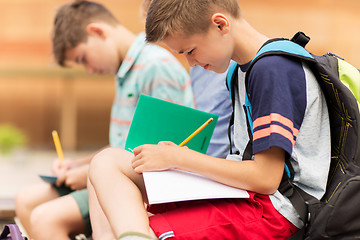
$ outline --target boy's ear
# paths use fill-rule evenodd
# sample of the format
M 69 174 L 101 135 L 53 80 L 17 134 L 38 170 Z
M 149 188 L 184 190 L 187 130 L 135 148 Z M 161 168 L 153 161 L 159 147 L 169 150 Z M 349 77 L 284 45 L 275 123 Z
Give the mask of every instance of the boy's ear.
M 91 23 L 87 25 L 86 30 L 89 36 L 98 36 L 102 38 L 105 38 L 106 36 L 106 32 L 103 24 L 99 23 Z
M 211 23 L 215 25 L 222 33 L 228 33 L 229 31 L 230 22 L 229 20 L 224 14 L 220 13 L 216 13 L 212 15 L 211 19 Z

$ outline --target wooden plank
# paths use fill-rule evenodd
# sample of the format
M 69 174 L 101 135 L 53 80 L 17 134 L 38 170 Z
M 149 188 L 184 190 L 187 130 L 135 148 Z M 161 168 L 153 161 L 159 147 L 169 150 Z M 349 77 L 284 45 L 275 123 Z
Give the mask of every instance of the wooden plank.
M 12 219 L 16 216 L 15 209 L 15 204 L 14 199 L 6 198 L 8 199 L 0 199 L 0 219 L 3 220 Z

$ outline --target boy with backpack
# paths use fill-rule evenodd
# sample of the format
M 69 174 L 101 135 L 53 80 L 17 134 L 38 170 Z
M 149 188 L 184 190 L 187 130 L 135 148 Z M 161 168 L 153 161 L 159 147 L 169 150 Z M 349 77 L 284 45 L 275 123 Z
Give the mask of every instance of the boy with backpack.
M 282 179 L 287 173 L 286 169 L 292 168 L 292 183 L 319 200 L 325 193 L 330 163 L 330 124 L 326 100 L 316 77 L 307 64 L 292 56 L 270 55 L 260 59 L 248 69 L 259 50 L 269 39 L 251 27 L 241 15 L 238 0 L 172 0 L 153 0 L 147 13 L 146 28 L 146 37 L 148 42 L 162 42 L 172 50 L 185 56 L 191 66 L 200 65 L 205 69 L 220 72 L 226 71 L 230 58 L 240 64 L 237 71 L 238 81 L 233 87 L 234 111 L 234 143 L 240 154 L 230 154 L 225 160 L 204 155 L 168 142 L 155 145 L 145 145 L 135 148 L 133 154 L 117 149 L 106 149 L 95 156 L 89 170 L 89 177 L 100 205 L 108 221 L 115 236 L 121 239 L 150 239 L 156 237 L 160 239 L 172 238 L 177 239 L 287 239 L 299 229 L 303 227 L 304 223 L 288 198 L 278 190 Z M 247 190 L 251 198 L 246 199 L 225 199 L 179 202 L 149 206 L 147 210 L 155 215 L 148 217 L 143 201 L 147 200 L 141 173 L 145 171 L 157 171 L 166 169 L 178 169 L 200 174 L 227 185 Z M 104 173 L 113 179 L 112 189 L 106 187 L 106 182 L 103 178 Z M 254 156 L 246 157 L 248 142 L 252 142 L 251 149 Z M 249 101 L 252 110 L 245 112 L 244 106 Z

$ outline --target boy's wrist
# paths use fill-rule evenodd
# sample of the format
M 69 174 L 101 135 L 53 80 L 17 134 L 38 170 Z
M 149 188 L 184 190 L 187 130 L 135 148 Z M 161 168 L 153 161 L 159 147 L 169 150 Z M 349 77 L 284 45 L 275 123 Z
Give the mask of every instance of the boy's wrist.
M 184 170 L 191 169 L 191 162 L 193 157 L 192 155 L 194 151 L 190 149 L 187 147 L 179 147 L 182 149 L 176 153 L 176 157 L 174 157 L 174 169 Z

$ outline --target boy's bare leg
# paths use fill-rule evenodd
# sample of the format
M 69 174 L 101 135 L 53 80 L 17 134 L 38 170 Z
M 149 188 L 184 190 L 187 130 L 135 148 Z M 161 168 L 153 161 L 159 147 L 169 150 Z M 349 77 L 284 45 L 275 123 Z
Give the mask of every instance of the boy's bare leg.
M 40 182 L 34 185 L 28 186 L 20 191 L 17 195 L 15 200 L 16 208 L 16 217 L 20 220 L 21 224 L 24 228 L 28 236 L 32 238 L 32 234 L 30 222 L 30 217 L 32 212 L 35 208 L 41 204 L 54 199 L 58 198 L 59 196 L 57 192 L 50 184 L 44 182 Z
M 84 233 L 85 229 L 84 222 L 79 208 L 75 199 L 70 195 L 66 195 L 47 202 L 40 205 L 34 209 L 31 215 L 31 220 L 32 238 L 39 240 L 46 240 L 50 239 L 55 240 L 70 239 L 69 236 L 74 236 L 81 233 Z
M 87 187 L 89 195 L 89 203 L 90 217 L 92 229 L 92 239 L 97 240 L 114 239 L 115 237 L 112 231 L 109 223 L 100 206 L 94 189 L 90 181 L 88 179 L 87 186 Z
M 112 229 L 117 238 L 118 237 L 125 232 L 132 231 L 142 233 L 150 236 L 149 222 L 147 213 L 143 203 L 146 196 L 142 174 L 136 174 L 130 164 L 134 154 L 124 150 L 116 148 L 110 148 L 104 150 L 96 155 L 92 160 L 89 171 L 89 177 L 95 191 L 101 207 L 110 223 Z

